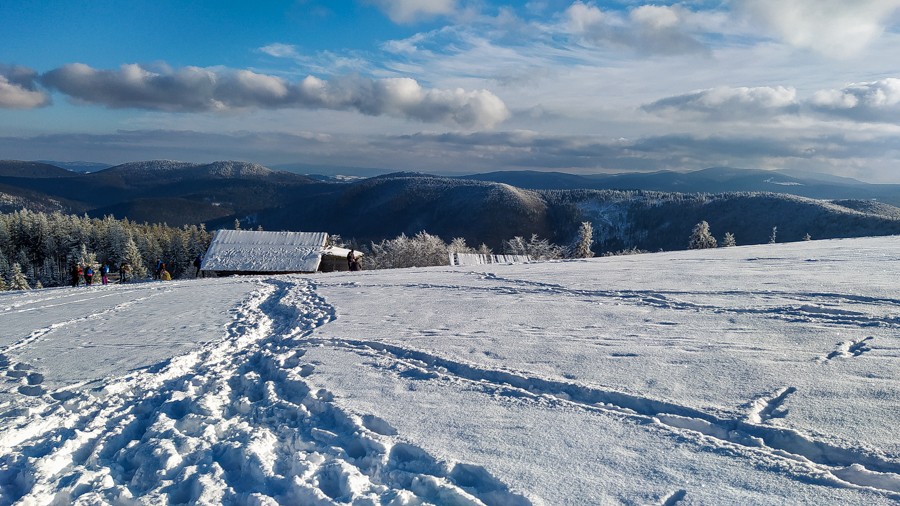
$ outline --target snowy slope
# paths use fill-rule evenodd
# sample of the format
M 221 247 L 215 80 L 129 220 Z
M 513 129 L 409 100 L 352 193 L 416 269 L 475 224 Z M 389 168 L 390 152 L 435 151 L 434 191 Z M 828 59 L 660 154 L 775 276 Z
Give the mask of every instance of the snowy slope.
M 894 423 L 900 416 L 900 237 L 783 244 L 521 265 L 412 269 L 304 276 L 248 277 L 0 294 L 0 504 L 157 504 L 161 503 L 246 504 L 896 504 L 900 499 L 900 444 Z

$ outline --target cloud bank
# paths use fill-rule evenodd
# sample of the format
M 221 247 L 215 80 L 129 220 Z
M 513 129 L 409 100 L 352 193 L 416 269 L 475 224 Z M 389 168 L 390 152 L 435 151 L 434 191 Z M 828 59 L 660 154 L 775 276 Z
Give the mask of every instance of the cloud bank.
M 665 98 L 642 106 L 644 111 L 666 117 L 684 117 L 688 115 L 710 120 L 755 120 L 787 114 L 814 115 L 818 119 L 838 119 L 864 123 L 879 123 L 900 124 L 900 78 L 886 78 L 876 81 L 850 84 L 842 89 L 819 90 L 807 99 L 799 100 L 795 89 L 790 87 L 718 87 Z
M 720 87 L 697 91 L 687 94 L 665 98 L 642 107 L 645 111 L 663 115 L 685 113 L 696 113 L 718 119 L 748 119 L 780 114 L 797 112 L 798 103 L 795 88 L 778 86 L 779 87 Z
M 426 89 L 413 79 L 407 78 L 370 79 L 361 77 L 345 77 L 328 81 L 309 76 L 298 82 L 290 82 L 278 77 L 242 70 L 214 69 L 194 67 L 153 70 L 134 64 L 123 65 L 117 70 L 99 70 L 77 63 L 57 68 L 40 77 L 41 83 L 84 103 L 103 105 L 110 108 L 131 108 L 177 112 L 198 112 L 250 108 L 323 108 L 335 110 L 353 110 L 371 116 L 387 115 L 426 122 L 446 123 L 468 128 L 491 128 L 507 119 L 510 113 L 503 101 L 488 90 Z
M 17 109 L 30 109 L 44 106 L 50 104 L 50 98 L 46 93 L 36 88 L 35 83 L 37 75 L 33 70 L 18 66 L 8 66 L 0 65 L 0 108 Z
M 836 116 L 856 121 L 869 122 L 900 123 L 900 79 L 894 78 L 887 78 L 877 81 L 852 84 L 840 90 L 825 90 L 815 93 L 809 102 L 811 107 L 817 112 L 828 115 Z

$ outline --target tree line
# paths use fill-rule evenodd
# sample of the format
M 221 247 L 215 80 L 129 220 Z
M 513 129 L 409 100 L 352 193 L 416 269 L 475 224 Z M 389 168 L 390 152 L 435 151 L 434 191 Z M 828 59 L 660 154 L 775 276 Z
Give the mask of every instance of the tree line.
M 0 215 L 0 290 L 37 288 L 70 285 L 72 268 L 79 265 L 98 267 L 106 263 L 114 274 L 124 262 L 131 266 L 131 276 L 137 279 L 146 278 L 160 259 L 174 278 L 192 276 L 192 260 L 208 249 L 212 235 L 202 224 L 171 227 L 164 224 L 141 224 L 108 216 L 101 218 L 20 210 Z M 449 253 L 494 253 L 488 246 L 471 247 L 460 237 L 447 243 L 439 237 L 423 231 L 413 236 L 401 235 L 393 239 L 352 246 L 366 254 L 366 269 L 375 269 L 449 265 Z M 579 239 L 565 248 L 533 234 L 530 238 L 514 237 L 504 242 L 501 253 L 527 256 L 542 260 L 592 256 L 593 229 L 588 221 L 581 224 Z M 332 243 L 343 244 L 340 237 L 334 235 Z
M 122 263 L 130 263 L 134 278 L 144 278 L 158 260 L 162 260 L 174 277 L 179 277 L 190 271 L 192 260 L 208 248 L 212 235 L 202 226 L 170 227 L 164 224 L 137 224 L 126 219 L 120 220 L 108 216 L 101 219 L 58 213 L 46 213 L 21 210 L 0 215 L 0 289 L 17 289 L 69 285 L 71 269 L 76 265 L 108 265 L 114 273 Z

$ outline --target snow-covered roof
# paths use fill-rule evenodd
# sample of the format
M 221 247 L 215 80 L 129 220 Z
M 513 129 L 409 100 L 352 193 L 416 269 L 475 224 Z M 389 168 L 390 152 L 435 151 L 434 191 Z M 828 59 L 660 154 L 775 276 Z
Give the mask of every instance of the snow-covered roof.
M 323 250 L 323 254 L 328 256 L 332 256 L 346 258 L 351 251 L 350 249 L 336 246 L 329 246 Z M 352 250 L 354 253 L 354 257 L 362 257 L 363 253 L 357 250 Z
M 315 272 L 318 268 L 327 236 L 326 232 L 279 232 L 232 230 L 218 230 L 214 236 L 201 265 L 201 270 L 208 271 L 253 272 Z

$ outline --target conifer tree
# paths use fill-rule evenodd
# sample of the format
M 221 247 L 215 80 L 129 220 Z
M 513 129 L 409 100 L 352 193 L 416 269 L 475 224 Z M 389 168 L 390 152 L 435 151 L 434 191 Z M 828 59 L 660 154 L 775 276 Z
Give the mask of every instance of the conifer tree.
M 731 247 L 736 246 L 736 243 L 734 235 L 730 232 L 726 232 L 724 237 L 723 240 L 722 246 L 725 247 Z
M 717 242 L 710 232 L 709 224 L 705 221 L 700 221 L 694 228 L 690 237 L 688 248 L 691 249 L 700 249 L 717 248 Z
M 131 268 L 131 275 L 136 279 L 140 279 L 147 276 L 147 270 L 141 255 L 134 241 L 130 236 L 126 240 L 124 248 L 124 260 L 130 264 Z
M 575 258 L 590 258 L 594 256 L 592 249 L 593 241 L 593 229 L 590 221 L 586 221 L 581 223 L 579 231 L 579 238 L 575 248 L 574 255 Z
M 11 290 L 29 290 L 30 288 L 27 280 L 18 263 L 13 263 L 10 278 L 9 286 Z

